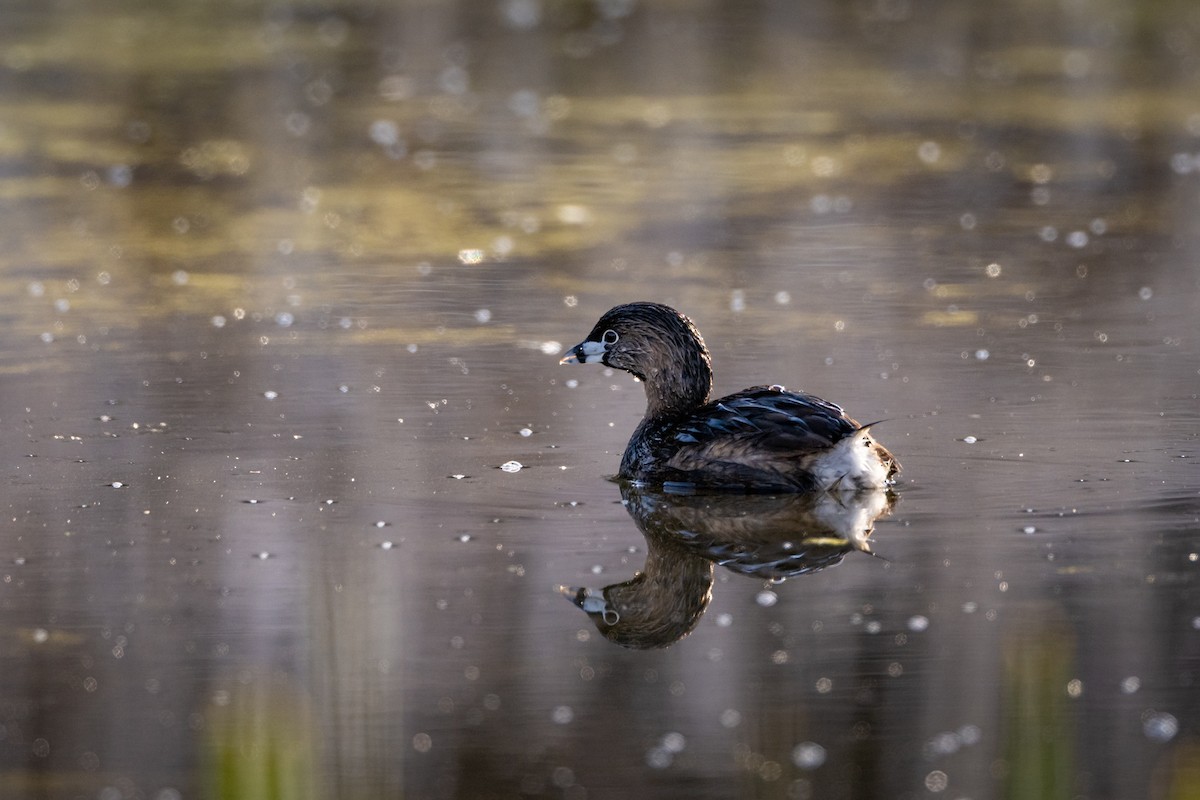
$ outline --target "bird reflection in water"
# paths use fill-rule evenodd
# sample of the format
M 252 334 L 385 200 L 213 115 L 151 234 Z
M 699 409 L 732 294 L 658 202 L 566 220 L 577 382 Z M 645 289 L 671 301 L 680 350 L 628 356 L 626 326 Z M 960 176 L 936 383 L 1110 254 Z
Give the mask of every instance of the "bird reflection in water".
M 647 556 L 642 570 L 629 580 L 598 589 L 563 587 L 559 590 L 586 613 L 606 639 L 627 648 L 644 649 L 668 647 L 693 631 L 710 602 L 716 564 L 748 577 L 777 582 L 839 564 L 847 553 L 858 551 L 873 555 L 869 541 L 876 520 L 890 512 L 896 496 L 885 489 L 850 493 L 820 493 L 777 495 L 684 495 L 656 492 L 624 482 L 621 489 L 623 502 L 647 541 Z

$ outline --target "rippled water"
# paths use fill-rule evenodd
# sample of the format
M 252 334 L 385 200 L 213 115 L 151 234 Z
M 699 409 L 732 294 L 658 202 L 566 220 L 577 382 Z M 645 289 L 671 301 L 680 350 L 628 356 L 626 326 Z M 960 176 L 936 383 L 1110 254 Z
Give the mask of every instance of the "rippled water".
M 1200 403 L 1200 18 L 1191 4 L 1106 2 L 707 4 L 506 0 L 497 3 L 37 4 L 8 8 L 0 35 L 1 455 L 8 477 L 0 544 L 0 796 L 18 798 L 485 798 L 1190 797 L 1200 790 Z M 894 499 L 820 507 L 758 499 L 743 506 L 635 493 L 608 481 L 645 403 L 628 375 L 556 363 L 610 305 L 636 298 L 671 303 L 693 317 L 711 345 L 720 393 L 771 381 L 821 394 L 868 421 L 905 466 Z M 672 624 L 614 645 L 603 587 L 649 592 Z

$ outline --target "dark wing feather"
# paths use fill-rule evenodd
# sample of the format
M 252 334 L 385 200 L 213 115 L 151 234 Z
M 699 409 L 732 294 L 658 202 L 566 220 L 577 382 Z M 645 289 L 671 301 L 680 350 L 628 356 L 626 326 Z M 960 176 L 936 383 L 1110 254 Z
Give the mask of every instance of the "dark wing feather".
M 685 483 L 703 476 L 697 483 L 753 486 L 760 483 L 762 488 L 801 488 L 807 479 L 806 462 L 861 429 L 859 425 L 845 415 L 839 406 L 811 395 L 765 387 L 756 387 L 713 401 L 671 425 L 669 432 L 675 450 L 663 465 L 673 477 Z
M 756 387 L 719 399 L 699 409 L 673 426 L 677 441 L 703 448 L 719 444 L 724 447 L 750 446 L 776 452 L 808 452 L 827 449 L 861 428 L 855 421 L 847 417 L 839 406 L 808 394 Z

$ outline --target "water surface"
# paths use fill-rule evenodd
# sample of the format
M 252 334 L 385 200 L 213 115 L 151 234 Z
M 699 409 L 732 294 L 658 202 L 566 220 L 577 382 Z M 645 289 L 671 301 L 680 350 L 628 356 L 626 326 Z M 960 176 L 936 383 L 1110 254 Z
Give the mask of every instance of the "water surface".
M 12 6 L 0 37 L 1 460 L 8 474 L 0 562 L 0 796 L 20 798 L 493 798 L 1186 797 L 1200 791 L 1200 471 L 1200 359 L 1195 320 L 1200 308 L 1200 19 L 1189 3 L 1005 2 L 986 10 L 959 3 L 502 3 L 61 4 Z M 663 528 L 645 525 L 610 476 L 645 401 L 629 375 L 556 363 L 609 306 L 636 298 L 670 303 L 693 316 L 712 348 L 719 393 L 770 382 L 817 392 L 869 421 L 904 464 L 895 507 L 874 521 L 870 547 L 849 547 L 793 576 L 667 559 L 712 582 L 710 600 L 669 648 L 618 647 L 558 589 L 618 585 L 645 569 Z M 796 519 L 796 510 L 751 508 L 747 516 Z M 719 522 L 735 511 L 673 511 Z

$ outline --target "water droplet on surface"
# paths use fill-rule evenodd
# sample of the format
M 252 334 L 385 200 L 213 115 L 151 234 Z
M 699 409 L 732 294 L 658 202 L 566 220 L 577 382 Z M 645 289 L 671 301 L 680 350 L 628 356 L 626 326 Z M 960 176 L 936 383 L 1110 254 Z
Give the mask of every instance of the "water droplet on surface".
M 1037 528 L 1032 525 L 1027 525 L 1021 529 L 1023 533 L 1028 534 L 1033 534 L 1037 532 Z
M 646 752 L 646 762 L 649 767 L 656 769 L 664 769 L 670 766 L 673 761 L 673 755 L 668 751 L 661 747 L 655 747 Z
M 926 775 L 924 783 L 926 788 L 932 793 L 939 793 L 945 790 L 948 786 L 949 780 L 947 774 L 940 770 L 934 770 Z
M 459 473 L 457 474 L 453 474 L 447 477 L 457 480 L 462 480 L 468 477 L 468 476 L 464 474 Z
M 513 473 L 518 472 L 525 466 L 518 461 L 512 460 L 500 465 L 500 469 L 506 472 Z
M 533 430 L 527 427 L 519 430 L 518 432 L 520 436 L 524 437 L 528 437 L 533 434 Z
M 762 607 L 770 607 L 776 604 L 778 600 L 778 595 L 769 590 L 763 590 L 758 593 L 755 598 L 755 602 Z
M 488 309 L 482 308 L 475 311 L 473 316 L 476 321 L 481 324 L 484 324 L 490 321 L 492 317 L 492 312 Z
M 930 141 L 924 141 L 918 148 L 917 153 L 920 160 L 926 164 L 933 164 L 940 160 L 941 154 L 941 148 L 936 142 Z
M 115 489 L 119 489 L 126 488 L 128 485 L 120 481 L 114 481 L 107 485 Z
M 470 534 L 463 533 L 455 537 L 455 540 L 461 543 L 471 542 L 473 538 Z
M 1143 719 L 1143 729 L 1146 736 L 1155 741 L 1166 742 L 1172 739 L 1178 732 L 1179 727 L 1178 721 L 1173 715 L 1163 712 L 1150 712 Z
M 262 551 L 253 555 L 253 558 L 260 560 L 266 560 L 273 557 L 271 553 L 266 551 Z
M 373 523 L 375 528 L 382 528 L 387 527 L 391 524 L 389 522 L 380 520 Z
M 797 745 L 793 750 L 791 756 L 793 764 L 802 770 L 812 770 L 816 769 L 825 763 L 827 755 L 826 750 L 820 745 L 810 741 L 805 741 Z
M 972 435 L 968 435 L 960 439 L 963 443 L 971 444 L 978 443 L 978 438 Z
M 269 400 L 273 400 L 277 399 L 279 395 L 276 391 L 272 390 L 268 390 L 263 393 L 264 398 Z
M 686 746 L 686 737 L 677 732 L 669 732 L 662 737 L 662 748 L 671 753 L 678 753 L 683 751 Z
M 390 550 L 394 548 L 395 544 L 390 541 L 384 541 L 379 544 L 379 548 L 383 550 Z

